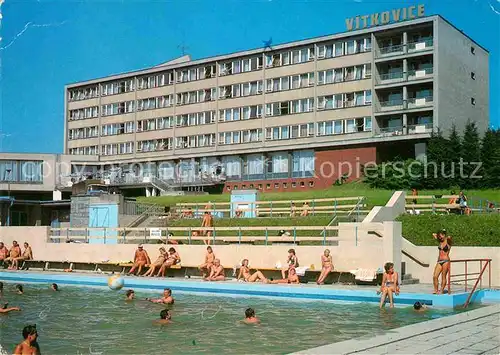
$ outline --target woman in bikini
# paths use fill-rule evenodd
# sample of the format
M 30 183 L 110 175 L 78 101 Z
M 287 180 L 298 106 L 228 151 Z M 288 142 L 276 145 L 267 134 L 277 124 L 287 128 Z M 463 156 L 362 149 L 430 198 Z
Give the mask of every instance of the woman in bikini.
M 383 275 L 382 283 L 380 291 L 378 293 L 382 294 L 380 301 L 380 309 L 384 306 L 387 296 L 389 297 L 390 307 L 392 308 L 394 307 L 393 294 L 399 295 L 400 288 L 399 287 L 399 282 L 398 273 L 394 271 L 394 264 L 389 262 L 384 265 L 385 272 Z
M 259 280 L 266 283 L 268 282 L 267 278 L 262 274 L 262 272 L 257 270 L 255 273 L 251 274 L 248 265 L 249 262 L 247 258 L 242 261 L 242 266 L 241 266 L 237 280 L 244 279 L 244 281 L 249 282 L 254 282 L 258 280 Z
M 17 270 L 19 267 L 19 262 L 20 262 L 33 259 L 33 255 L 32 250 L 28 243 L 26 242 L 24 242 L 24 248 L 25 248 L 21 256 L 13 259 L 12 262 L 12 268 Z
M 165 248 L 161 247 L 162 248 L 159 248 L 160 255 L 159 256 L 154 263 L 151 264 L 149 270 L 143 275 L 153 277 L 156 270 L 156 269 L 161 267 L 165 261 L 167 252 L 166 252 Z
M 433 233 L 433 238 L 438 240 L 439 244 L 438 248 L 439 252 L 437 263 L 435 267 L 433 276 L 434 294 L 443 294 L 447 283 L 447 278 L 450 268 L 450 256 L 449 256 L 451 248 L 452 240 L 451 236 L 446 236 L 446 230 L 443 229 L 437 233 Z M 441 274 L 441 288 L 439 291 L 439 277 Z
M 167 269 L 174 265 L 178 264 L 181 260 L 179 255 L 174 248 L 170 248 L 168 252 L 168 255 L 165 261 L 161 267 L 157 275 L 158 277 L 160 276 L 164 277 L 165 275 L 166 269 Z
M 331 250 L 327 249 L 324 251 L 324 255 L 321 256 L 322 270 L 318 278 L 317 283 L 319 285 L 323 285 L 325 280 L 329 273 L 333 271 L 332 256 L 330 255 L 330 251 Z

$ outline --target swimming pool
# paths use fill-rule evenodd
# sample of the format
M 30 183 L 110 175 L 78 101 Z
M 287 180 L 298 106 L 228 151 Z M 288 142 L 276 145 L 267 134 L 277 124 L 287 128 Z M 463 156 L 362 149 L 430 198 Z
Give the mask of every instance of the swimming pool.
M 13 284 L 6 284 L 2 300 L 8 300 L 11 306 L 21 306 L 23 312 L 0 316 L 0 344 L 9 352 L 21 338 L 21 331 L 24 325 L 36 322 L 39 333 L 39 341 L 42 353 L 57 354 L 133 354 L 158 353 L 181 354 L 207 353 L 233 354 L 254 353 L 283 354 L 353 338 L 380 334 L 394 328 L 460 312 L 452 309 L 432 309 L 425 313 L 414 313 L 410 307 L 379 310 L 377 304 L 295 300 L 284 301 L 280 299 L 195 295 L 174 292 L 176 302 L 172 309 L 174 323 L 163 327 L 152 324 L 164 307 L 139 300 L 152 295 L 151 291 L 136 289 L 137 300 L 130 303 L 124 301 L 124 290 L 116 292 L 103 288 L 87 288 L 63 285 L 60 292 L 52 292 L 46 284 L 25 284 L 25 295 L 18 295 L 13 292 Z M 263 323 L 258 327 L 239 324 L 247 307 L 253 307 Z

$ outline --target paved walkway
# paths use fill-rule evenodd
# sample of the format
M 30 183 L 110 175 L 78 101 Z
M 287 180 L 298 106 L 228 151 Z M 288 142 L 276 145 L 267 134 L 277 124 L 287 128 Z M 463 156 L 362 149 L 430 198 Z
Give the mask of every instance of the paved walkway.
M 388 334 L 366 339 L 366 338 L 355 339 L 298 352 L 297 354 L 369 354 L 373 355 L 384 354 L 437 354 L 442 355 L 447 354 L 496 355 L 500 354 L 500 305 L 493 305 L 468 312 L 399 328 L 392 330 Z

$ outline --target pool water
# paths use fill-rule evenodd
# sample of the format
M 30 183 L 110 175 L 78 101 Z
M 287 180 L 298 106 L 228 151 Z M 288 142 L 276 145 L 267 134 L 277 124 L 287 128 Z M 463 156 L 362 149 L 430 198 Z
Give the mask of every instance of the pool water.
M 102 288 L 61 287 L 59 292 L 52 291 L 45 285 L 25 285 L 25 295 L 14 294 L 12 284 L 6 284 L 1 303 L 8 301 L 10 306 L 20 306 L 23 311 L 0 315 L 0 343 L 5 350 L 12 352 L 14 346 L 22 340 L 22 327 L 36 322 L 41 350 L 45 354 L 147 354 L 159 353 L 178 354 L 240 354 L 251 353 L 284 354 L 362 336 L 372 336 L 383 333 L 390 329 L 456 313 L 460 310 L 442 309 L 433 309 L 423 313 L 416 313 L 409 307 L 379 310 L 376 304 L 359 303 L 355 304 L 312 301 L 241 297 L 220 297 L 174 293 L 175 305 L 171 306 L 174 323 L 164 326 L 152 325 L 164 306 L 142 301 L 145 297 L 157 296 L 161 293 L 136 290 L 136 301 L 125 302 L 125 290 L 117 292 Z M 244 310 L 248 307 L 253 307 L 263 323 L 259 325 L 246 325 L 239 322 L 244 316 Z

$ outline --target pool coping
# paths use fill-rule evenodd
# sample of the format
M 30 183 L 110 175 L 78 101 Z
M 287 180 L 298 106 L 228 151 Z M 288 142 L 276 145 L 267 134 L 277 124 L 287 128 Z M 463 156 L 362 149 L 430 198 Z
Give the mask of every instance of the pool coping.
M 295 352 L 289 355 L 301 355 L 340 354 L 344 355 L 362 352 L 368 354 L 368 353 L 379 354 L 376 348 L 391 345 L 397 342 L 409 339 L 444 329 L 494 315 L 500 316 L 500 305 L 497 304 L 474 310 L 410 325 L 394 329 L 385 334 L 368 338 L 357 338 L 313 348 Z
M 275 285 L 229 281 L 221 282 L 207 282 L 199 280 L 166 278 L 162 279 L 154 278 L 133 277 L 123 276 L 124 282 L 124 288 L 129 288 L 149 290 L 160 290 L 167 288 L 177 291 L 191 293 L 201 293 L 228 296 L 250 296 L 280 298 L 291 298 L 305 300 L 321 300 L 378 303 L 380 298 L 373 289 L 369 290 L 349 289 L 340 289 L 333 286 L 323 287 L 307 285 L 295 285 L 281 284 Z M 69 285 L 99 287 L 107 287 L 109 275 L 101 274 L 71 273 L 60 273 L 44 271 L 0 271 L 0 280 L 14 282 L 37 283 L 57 283 L 63 285 Z M 464 304 L 469 293 L 459 292 L 448 295 L 437 295 L 425 293 L 403 293 L 395 297 L 395 305 L 412 305 L 417 301 L 435 307 L 451 308 Z M 484 297 L 485 291 L 476 291 L 472 298 L 473 302 L 481 301 Z

